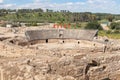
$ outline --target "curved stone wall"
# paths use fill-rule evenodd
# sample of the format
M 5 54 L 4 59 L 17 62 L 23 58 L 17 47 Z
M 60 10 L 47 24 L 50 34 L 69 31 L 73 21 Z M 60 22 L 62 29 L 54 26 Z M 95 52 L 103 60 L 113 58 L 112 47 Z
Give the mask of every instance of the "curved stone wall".
M 85 40 L 93 40 L 94 37 L 98 35 L 97 34 L 98 30 L 81 30 L 75 29 L 77 30 L 73 29 L 48 29 L 50 30 L 43 29 L 45 30 L 34 30 L 26 31 L 25 34 L 27 38 L 29 41 L 38 40 L 54 39 L 70 39 Z

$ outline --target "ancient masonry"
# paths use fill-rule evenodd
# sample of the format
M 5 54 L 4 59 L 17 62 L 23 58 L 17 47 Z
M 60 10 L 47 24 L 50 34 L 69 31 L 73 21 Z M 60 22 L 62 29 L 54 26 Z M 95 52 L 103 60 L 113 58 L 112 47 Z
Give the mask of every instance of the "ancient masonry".
M 26 34 L 27 39 L 30 41 L 36 40 L 40 40 L 55 39 L 69 39 L 84 40 L 93 40 L 95 36 L 96 37 L 98 33 L 98 30 L 80 30 L 66 29 L 50 29 L 48 30 L 36 30 L 26 31 L 25 36 Z

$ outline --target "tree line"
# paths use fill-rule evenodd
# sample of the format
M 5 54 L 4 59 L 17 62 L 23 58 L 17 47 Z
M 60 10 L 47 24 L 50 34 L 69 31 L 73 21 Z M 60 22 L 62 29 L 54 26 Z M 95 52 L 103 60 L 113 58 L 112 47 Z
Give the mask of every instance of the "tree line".
M 109 14 L 103 13 L 99 13 L 83 12 L 72 12 L 65 10 L 55 11 L 47 9 L 45 10 L 47 11 L 45 11 L 40 8 L 38 9 L 0 9 L 0 20 L 14 21 L 25 22 L 51 22 L 56 23 L 54 22 L 61 23 L 68 23 L 83 22 L 88 22 L 97 21 L 105 19 L 110 20 L 108 21 L 112 22 L 112 20 L 117 19 L 115 20 L 120 19 L 120 15 Z

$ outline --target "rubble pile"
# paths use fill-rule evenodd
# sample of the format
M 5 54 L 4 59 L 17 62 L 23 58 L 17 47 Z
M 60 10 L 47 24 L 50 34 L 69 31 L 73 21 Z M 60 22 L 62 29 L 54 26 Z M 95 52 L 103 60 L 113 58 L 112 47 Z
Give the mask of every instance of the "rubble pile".
M 89 54 L 79 55 L 78 54 L 73 56 L 68 56 L 56 57 L 52 58 L 53 56 L 42 55 L 38 57 L 33 56 L 29 57 L 24 57 L 11 59 L 11 57 L 7 62 L 5 58 L 1 58 L 0 64 L 0 70 L 1 80 L 97 80 L 95 79 L 100 80 L 108 79 L 113 80 L 119 80 L 120 70 L 120 62 L 119 64 L 120 59 L 120 55 L 118 54 L 105 54 L 96 58 L 97 55 L 95 53 L 92 57 L 92 54 L 87 55 Z

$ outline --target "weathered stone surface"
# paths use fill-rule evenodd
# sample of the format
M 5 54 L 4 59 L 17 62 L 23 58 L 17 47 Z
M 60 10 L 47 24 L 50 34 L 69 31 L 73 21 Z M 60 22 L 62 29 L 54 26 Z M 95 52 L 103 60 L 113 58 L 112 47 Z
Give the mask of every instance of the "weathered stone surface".
M 26 31 L 25 34 L 27 38 L 29 41 L 35 40 L 39 40 L 54 39 L 71 39 L 86 40 L 93 40 L 96 35 L 97 35 L 98 31 L 99 30 L 79 30 L 75 29 L 77 30 L 69 29 L 51 29 L 47 30 L 46 29 L 42 30 L 34 30 Z

